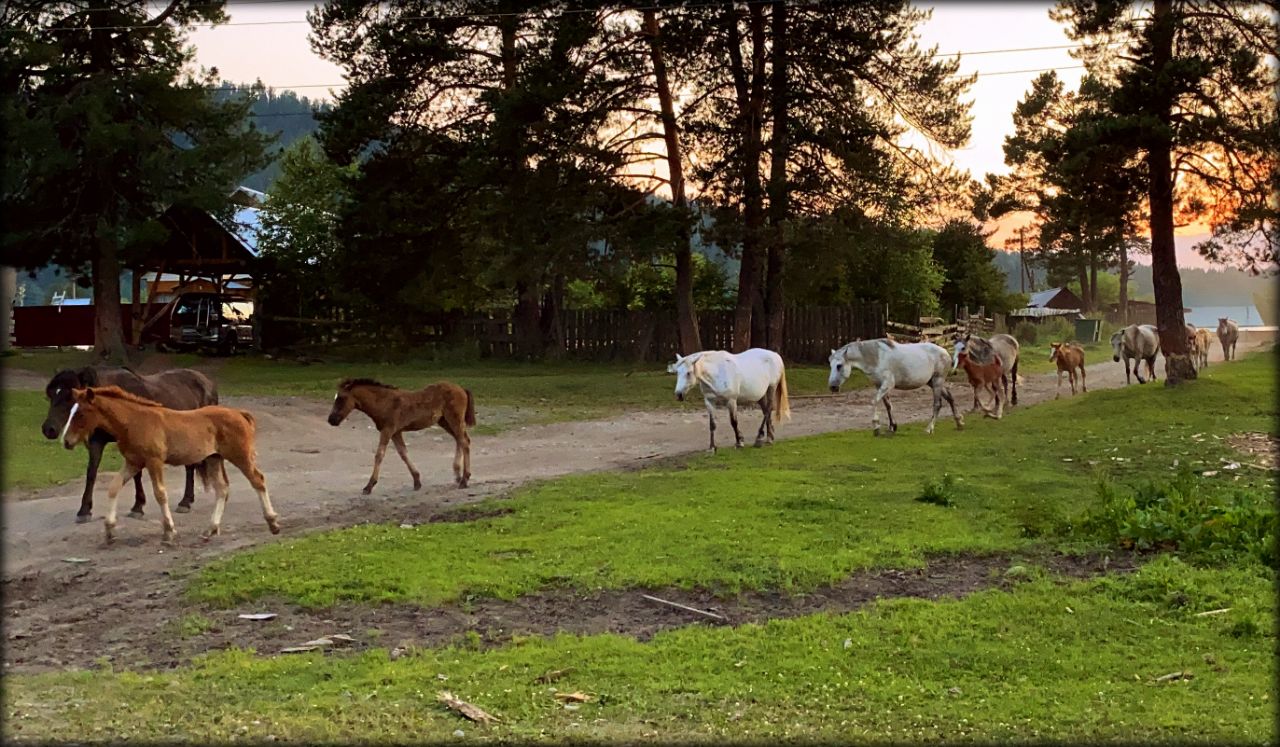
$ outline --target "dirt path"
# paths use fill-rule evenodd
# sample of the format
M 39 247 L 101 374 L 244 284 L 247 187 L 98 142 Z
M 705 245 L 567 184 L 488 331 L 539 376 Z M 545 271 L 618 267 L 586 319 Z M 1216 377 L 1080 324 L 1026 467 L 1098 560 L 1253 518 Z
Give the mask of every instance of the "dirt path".
M 357 415 L 337 429 L 324 423 L 329 403 L 303 398 L 226 397 L 226 404 L 252 410 L 258 419 L 261 460 L 286 539 L 310 530 L 378 521 L 423 521 L 445 509 L 504 492 L 524 482 L 581 472 L 640 467 L 654 459 L 685 454 L 704 448 L 708 432 L 703 409 L 692 405 L 659 412 L 632 413 L 605 420 L 524 427 L 473 440 L 473 487 L 462 491 L 449 486 L 452 441 L 437 430 L 406 435 L 410 454 L 423 476 L 425 487 L 415 494 L 403 466 L 392 452 L 385 459 L 380 482 L 370 497 L 359 494 L 369 472 L 376 436 L 367 420 Z M 176 516 L 180 540 L 177 547 L 164 547 L 153 502 L 144 521 L 124 518 L 132 499 L 123 497 L 117 544 L 105 547 L 101 522 L 74 524 L 81 484 L 76 481 L 57 487 L 5 496 L 3 503 L 4 599 L 5 629 L 27 638 L 96 622 L 105 613 L 118 622 L 114 634 L 127 644 L 131 631 L 157 628 L 176 607 L 182 576 L 203 565 L 209 558 L 252 545 L 280 540 L 267 532 L 257 502 L 243 477 L 232 470 L 232 499 L 224 515 L 222 535 L 206 545 L 197 539 L 208 520 L 212 497 L 199 493 L 193 513 Z M 780 439 L 841 430 L 870 428 L 870 391 L 858 390 L 842 397 L 794 400 L 792 421 L 779 428 Z M 932 395 L 925 389 L 898 393 L 894 399 L 895 418 L 904 423 L 927 420 Z M 1054 398 L 1054 374 L 1026 376 L 1018 395 L 1023 406 Z M 1124 367 L 1109 361 L 1088 367 L 1090 389 L 1124 386 Z M 952 383 L 957 403 L 966 411 L 973 397 L 966 384 Z M 95 520 L 104 515 L 106 475 L 101 477 L 95 504 Z M 53 639 L 37 657 L 47 666 L 60 661 Z M 172 494 L 180 494 L 182 471 L 172 468 L 167 475 Z M 742 421 L 749 440 L 758 424 L 757 415 Z M 721 416 L 721 444 L 729 442 L 727 418 Z M 940 416 L 938 428 L 954 428 L 951 419 Z M 14 663 L 6 645 L 6 668 Z

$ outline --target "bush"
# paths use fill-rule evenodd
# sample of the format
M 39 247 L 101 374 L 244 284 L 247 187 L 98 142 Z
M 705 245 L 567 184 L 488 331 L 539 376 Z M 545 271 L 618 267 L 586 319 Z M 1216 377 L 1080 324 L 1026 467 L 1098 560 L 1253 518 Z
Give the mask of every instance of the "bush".
M 1170 483 L 1149 482 L 1133 492 L 1117 489 L 1105 478 L 1097 484 L 1102 506 L 1090 513 L 1082 524 L 1084 531 L 1125 548 L 1174 550 L 1213 561 L 1249 559 L 1277 568 L 1276 536 L 1279 523 L 1274 506 L 1268 497 L 1237 490 L 1228 497 L 1207 495 L 1203 480 L 1184 467 Z
M 1044 320 L 1039 326 L 1038 335 L 1046 342 L 1067 342 L 1075 339 L 1075 332 L 1074 325 L 1066 319 L 1059 317 Z
M 1020 321 L 1014 327 L 1012 333 L 1015 338 L 1023 345 L 1032 345 L 1036 343 L 1038 336 L 1039 329 L 1036 323 L 1028 321 Z

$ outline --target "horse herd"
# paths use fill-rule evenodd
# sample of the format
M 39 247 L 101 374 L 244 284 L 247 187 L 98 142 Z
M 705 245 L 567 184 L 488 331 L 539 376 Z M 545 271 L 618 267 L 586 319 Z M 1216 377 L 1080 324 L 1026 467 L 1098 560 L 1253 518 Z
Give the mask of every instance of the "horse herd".
M 84 442 L 89 458 L 77 524 L 91 520 L 93 488 L 105 445 L 116 442 L 125 464 L 109 486 L 105 523 L 107 543 L 114 541 L 118 493 L 130 479 L 135 483 L 135 502 L 128 515 L 140 519 L 144 514 L 143 470 L 148 473 L 160 509 L 165 542 L 177 540 L 164 481 L 165 465 L 186 467 L 185 491 L 174 512 L 188 513 L 194 500 L 194 477 L 199 475 L 206 490 L 212 487 L 217 497 L 205 541 L 218 534 L 229 493 L 226 461 L 242 472 L 259 496 L 265 521 L 273 534 L 281 530 L 278 516 L 272 507 L 265 478 L 256 463 L 256 420 L 250 412 L 219 406 L 216 384 L 202 372 L 182 368 L 145 376 L 121 367 L 94 366 L 56 372 L 45 388 L 50 407 L 41 431 L 49 439 L 60 438 L 69 450 Z M 999 420 L 1006 401 L 1016 406 L 1020 347 L 1015 337 L 999 333 L 988 338 L 962 333 L 953 337 L 953 353 L 932 342 L 900 343 L 890 337 L 849 343 L 830 352 L 828 387 L 837 393 L 854 369 L 862 371 L 876 388 L 871 403 L 874 435 L 882 434 L 878 408 L 883 404 L 891 433 L 897 430 L 889 393 L 929 386 L 933 393 L 933 408 L 925 433 L 932 433 L 944 400 L 949 406 L 958 430 L 965 426 L 946 381 L 949 374 L 963 368 L 973 389 L 973 410 Z M 439 426 L 456 440 L 453 470 L 456 486 L 466 487 L 471 476 L 469 427 L 476 424 L 474 397 L 469 390 L 444 381 L 416 391 L 404 390 L 365 377 L 340 381 L 327 421 L 337 427 L 356 409 L 368 415 L 379 434 L 372 473 L 362 492 L 368 495 L 376 484 L 388 442 L 392 444 L 411 474 L 415 491 L 422 486 L 420 474 L 409 459 L 402 433 Z M 677 377 L 674 395 L 681 402 L 696 383 L 708 413 L 711 452 L 716 450 L 716 408 L 727 408 L 737 447 L 744 445 L 738 422 L 738 406 L 760 406 L 763 416 L 754 445 L 772 444 L 776 423 L 790 418 L 785 368 L 781 357 L 773 351 L 755 348 L 736 354 L 713 349 L 680 356 L 666 369 Z M 1128 384 L 1131 360 L 1139 383 L 1145 382 L 1138 367 L 1144 361 L 1152 378 L 1159 345 L 1154 326 L 1132 324 L 1111 336 L 1114 361 L 1124 360 Z M 1057 364 L 1059 397 L 1064 372 L 1069 376 L 1073 396 L 1077 374 L 1084 389 L 1084 349 L 1073 343 L 1052 343 L 1050 359 Z M 1188 325 L 1188 344 L 1198 365 L 1207 365 L 1209 333 Z M 1227 361 L 1233 359 L 1239 332 L 1236 322 L 1221 318 L 1217 332 Z M 990 393 L 994 406 L 983 405 L 979 395 Z

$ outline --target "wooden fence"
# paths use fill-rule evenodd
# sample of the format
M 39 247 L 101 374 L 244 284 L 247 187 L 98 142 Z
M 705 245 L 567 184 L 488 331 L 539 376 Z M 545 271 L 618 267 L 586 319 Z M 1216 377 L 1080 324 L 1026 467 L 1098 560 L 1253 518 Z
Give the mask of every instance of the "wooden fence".
M 677 352 L 678 338 L 675 312 L 595 309 L 562 311 L 558 338 L 563 356 L 591 360 L 663 361 L 673 359 Z M 784 317 L 784 343 L 781 353 L 787 361 L 824 362 L 831 351 L 859 337 L 866 339 L 885 335 L 885 315 L 883 305 L 869 303 L 852 306 L 789 308 Z M 441 315 L 417 322 L 405 341 L 412 346 L 428 347 L 439 345 L 471 347 L 484 357 L 510 357 L 516 354 L 516 338 L 511 313 L 504 311 L 481 314 Z M 289 317 L 268 317 L 266 324 L 310 328 L 305 336 L 312 343 L 328 344 L 370 336 L 354 321 L 331 319 L 308 320 Z M 711 310 L 698 313 L 699 329 L 703 349 L 733 349 L 733 310 Z

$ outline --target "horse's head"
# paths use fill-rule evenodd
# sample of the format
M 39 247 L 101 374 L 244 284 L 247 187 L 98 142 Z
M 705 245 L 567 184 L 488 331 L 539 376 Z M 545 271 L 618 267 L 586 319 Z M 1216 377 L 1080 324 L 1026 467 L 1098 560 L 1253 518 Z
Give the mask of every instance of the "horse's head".
M 356 402 L 352 392 L 354 384 L 353 380 L 345 380 L 339 383 L 331 411 L 328 416 L 328 423 L 333 426 L 339 426 L 355 407 Z
M 967 356 L 967 349 L 971 341 L 971 336 L 966 333 L 964 335 L 956 334 L 953 338 L 954 342 L 953 365 L 952 372 L 954 373 L 961 364 L 961 354 Z
M 835 394 L 840 388 L 850 375 L 852 367 L 846 357 L 846 353 L 854 350 L 858 346 L 850 344 L 838 350 L 832 350 L 829 359 L 830 370 L 828 383 L 830 391 Z
M 1123 331 L 1117 331 L 1110 336 L 1110 341 L 1113 352 L 1113 361 L 1118 363 L 1121 359 L 1123 340 Z
M 73 405 L 72 396 L 73 390 L 95 382 L 83 380 L 82 373 L 68 369 L 57 372 L 46 386 L 45 393 L 49 403 L 46 419 L 42 425 L 42 432 L 46 439 L 55 440 L 66 423 Z
M 1056 361 L 1059 356 L 1061 355 L 1063 343 L 1051 343 L 1051 352 L 1049 358 L 1050 362 Z
M 696 358 L 692 355 L 682 357 L 677 355 L 674 363 L 668 365 L 667 372 L 677 374 L 677 380 L 674 392 L 677 401 L 683 401 L 686 394 L 696 380 L 696 374 L 694 370 Z
M 95 393 L 92 387 L 71 389 L 69 398 L 71 405 L 61 433 L 61 438 L 66 449 L 70 450 L 87 439 L 101 425 L 101 415 L 95 403 Z

